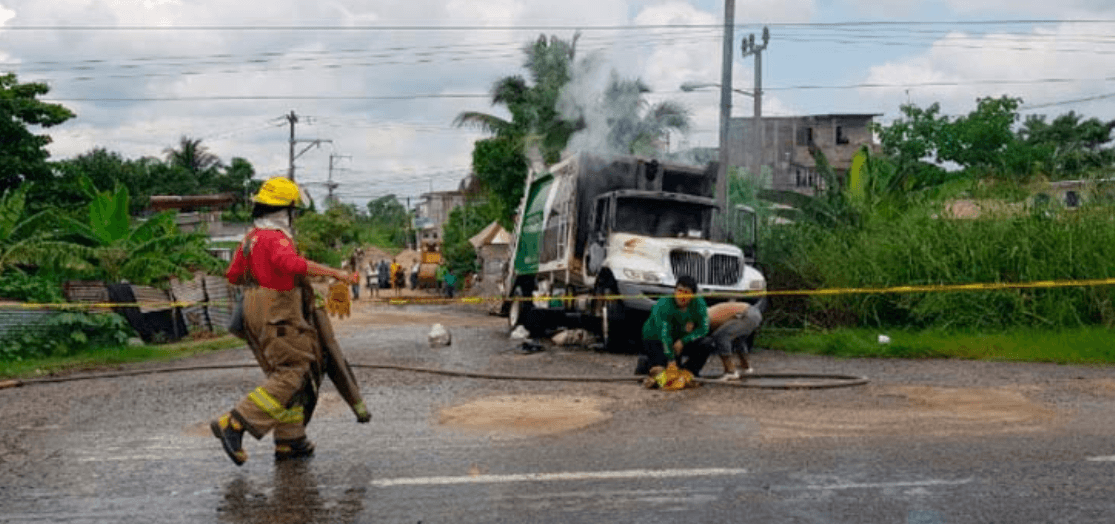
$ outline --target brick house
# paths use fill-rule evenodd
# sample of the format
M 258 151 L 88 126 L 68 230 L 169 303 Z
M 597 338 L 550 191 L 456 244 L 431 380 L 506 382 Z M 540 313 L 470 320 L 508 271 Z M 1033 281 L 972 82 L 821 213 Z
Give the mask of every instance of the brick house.
M 867 145 L 874 151 L 880 150 L 871 130 L 874 118 L 881 114 L 827 114 L 819 115 L 763 117 L 763 144 L 760 163 L 771 172 L 771 189 L 795 191 L 812 195 L 814 188 L 824 183 L 817 174 L 814 160 L 809 149 L 811 145 L 821 148 L 829 163 L 840 177 L 844 176 L 860 146 Z M 747 168 L 753 164 L 752 143 L 749 138 L 754 126 L 754 118 L 730 118 L 729 125 L 729 165 Z

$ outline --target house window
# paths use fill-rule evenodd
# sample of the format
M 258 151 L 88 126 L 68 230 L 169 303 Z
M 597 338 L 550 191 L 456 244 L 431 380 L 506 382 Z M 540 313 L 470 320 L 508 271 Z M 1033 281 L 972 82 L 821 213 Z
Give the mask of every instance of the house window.
M 1076 191 L 1070 190 L 1065 193 L 1065 206 L 1071 208 L 1075 208 L 1080 206 L 1080 199 L 1079 195 Z
M 843 126 L 836 126 L 836 144 L 840 145 L 849 143 L 849 139 L 844 133 Z
M 808 146 L 813 144 L 813 128 L 809 127 L 803 127 L 798 129 L 797 136 L 797 146 Z

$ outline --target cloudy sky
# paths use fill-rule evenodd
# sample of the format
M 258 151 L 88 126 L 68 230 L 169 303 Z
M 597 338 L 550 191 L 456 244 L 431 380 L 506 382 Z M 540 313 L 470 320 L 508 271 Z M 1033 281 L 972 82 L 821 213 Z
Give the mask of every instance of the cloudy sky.
M 225 161 L 245 157 L 256 167 L 259 178 L 286 173 L 292 110 L 299 118 L 295 131 L 299 141 L 295 176 L 320 198 L 330 170 L 341 199 L 359 204 L 387 193 L 414 198 L 426 191 L 452 189 L 468 171 L 473 141 L 484 134 L 452 126 L 460 111 L 502 112 L 485 96 L 499 77 L 522 73 L 522 47 L 543 33 L 569 39 L 579 28 L 578 56 L 593 56 L 626 78 L 640 78 L 653 89 L 651 101 L 671 99 L 689 107 L 696 120 L 689 136 L 671 138 L 671 148 L 716 145 L 718 91 L 682 92 L 682 82 L 719 82 L 724 0 L 326 0 L 318 2 L 299 0 L 0 0 L 0 62 L 23 81 L 44 81 L 52 87 L 47 99 L 70 107 L 78 117 L 50 131 L 53 159 L 69 158 L 99 147 L 133 158 L 158 156 L 184 136 L 196 138 Z M 1021 96 L 1025 112 L 1055 116 L 1071 110 L 1106 119 L 1115 118 L 1115 2 L 1104 0 L 736 0 L 733 87 L 744 91 L 753 88 L 753 58 L 740 56 L 739 39 L 769 26 L 771 39 L 763 56 L 764 114 L 878 113 L 884 122 L 897 116 L 899 104 L 940 104 L 947 115 L 967 114 L 980 96 Z M 732 116 L 751 116 L 752 99 L 737 94 Z

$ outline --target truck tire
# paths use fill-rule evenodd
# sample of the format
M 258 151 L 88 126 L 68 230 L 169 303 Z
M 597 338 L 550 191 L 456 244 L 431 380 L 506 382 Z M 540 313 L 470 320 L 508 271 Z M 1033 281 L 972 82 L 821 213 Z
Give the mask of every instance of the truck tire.
M 510 329 L 514 330 L 516 326 L 523 325 L 529 330 L 533 327 L 525 324 L 532 316 L 530 313 L 533 307 L 533 303 L 526 298 L 532 296 L 524 290 L 522 285 L 517 284 L 514 288 L 511 294 L 511 300 L 508 306 L 508 312 L 507 316 Z
M 600 323 L 600 335 L 605 351 L 615 353 L 625 353 L 629 351 L 630 334 L 628 330 L 627 314 L 623 302 L 619 300 L 607 300 L 597 299 L 595 313 Z M 618 287 L 613 282 L 607 281 L 601 285 L 597 286 L 595 294 L 598 297 L 619 295 Z

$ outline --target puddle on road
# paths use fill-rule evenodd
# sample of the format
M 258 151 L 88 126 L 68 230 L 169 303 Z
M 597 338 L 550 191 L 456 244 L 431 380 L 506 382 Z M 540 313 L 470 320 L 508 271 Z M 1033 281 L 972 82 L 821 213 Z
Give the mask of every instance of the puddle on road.
M 609 419 L 611 415 L 601 409 L 607 400 L 602 398 L 581 396 L 523 395 L 487 397 L 444 409 L 440 413 L 439 422 L 442 426 L 462 430 L 489 433 L 505 433 L 523 436 L 536 436 L 554 434 L 583 428 Z
M 861 402 L 834 404 L 814 399 L 789 408 L 785 406 L 774 409 L 762 402 L 731 404 L 702 404 L 697 411 L 710 415 L 725 416 L 746 416 L 759 422 L 761 436 L 771 439 L 895 435 L 917 435 L 946 436 L 1038 431 L 1045 429 L 1057 418 L 1055 411 L 1028 398 L 1026 388 L 943 388 L 924 386 L 895 386 L 879 388 Z

